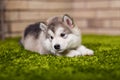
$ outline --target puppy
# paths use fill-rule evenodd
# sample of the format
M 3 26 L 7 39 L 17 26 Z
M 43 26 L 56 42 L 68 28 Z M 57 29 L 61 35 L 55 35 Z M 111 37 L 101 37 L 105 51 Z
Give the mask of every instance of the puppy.
M 89 55 L 93 55 L 93 51 L 89 49 L 82 45 L 81 44 L 81 34 L 79 29 L 76 24 L 75 24 L 73 20 L 69 15 L 65 14 L 62 18 L 60 17 L 53 17 L 47 20 L 47 23 L 41 22 L 29 25 L 26 29 L 25 28 L 24 35 L 22 37 L 21 42 L 25 49 L 32 51 L 37 52 L 41 54 L 52 54 L 60 56 L 66 56 L 70 57 L 79 56 Z

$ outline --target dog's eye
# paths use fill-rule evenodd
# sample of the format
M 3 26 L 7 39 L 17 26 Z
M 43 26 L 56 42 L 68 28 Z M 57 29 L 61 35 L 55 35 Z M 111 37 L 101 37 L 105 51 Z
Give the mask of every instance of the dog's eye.
M 60 35 L 61 37 L 65 37 L 66 34 L 65 33 L 61 33 Z
M 49 37 L 52 39 L 53 39 L 53 36 Z
M 60 36 L 63 37 L 65 36 L 65 33 L 61 33 Z

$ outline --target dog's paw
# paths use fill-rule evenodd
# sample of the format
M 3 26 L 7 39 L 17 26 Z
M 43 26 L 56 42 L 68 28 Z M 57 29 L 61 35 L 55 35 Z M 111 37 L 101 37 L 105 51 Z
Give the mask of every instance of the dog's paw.
M 81 46 L 78 50 L 81 54 L 81 56 L 89 55 L 90 56 L 94 54 L 94 51 L 85 47 L 86 46 Z
M 75 50 L 71 50 L 66 56 L 68 57 L 72 57 L 79 56 L 81 54 L 79 52 Z
M 81 55 L 84 56 L 85 55 L 89 55 L 90 56 L 94 54 L 94 51 L 89 49 L 84 49 L 86 50 L 81 51 Z

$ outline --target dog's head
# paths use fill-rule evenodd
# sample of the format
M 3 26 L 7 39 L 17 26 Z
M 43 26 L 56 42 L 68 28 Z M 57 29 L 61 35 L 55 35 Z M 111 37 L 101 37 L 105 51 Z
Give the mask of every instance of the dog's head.
M 48 18 L 47 25 L 48 26 L 46 32 L 47 43 L 46 45 L 50 46 L 48 47 L 52 46 L 51 47 L 50 49 L 52 53 L 60 53 L 68 49 L 75 48 L 79 45 L 80 45 L 80 33 L 79 29 L 75 26 L 73 19 L 69 16 L 68 15 L 64 15 L 62 18 L 58 17 L 54 17 L 49 19 Z

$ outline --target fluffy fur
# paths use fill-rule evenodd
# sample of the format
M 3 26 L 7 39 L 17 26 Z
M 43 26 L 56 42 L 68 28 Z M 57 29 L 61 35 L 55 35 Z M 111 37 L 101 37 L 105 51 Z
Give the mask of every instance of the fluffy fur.
M 89 55 L 93 55 L 93 51 L 89 49 L 82 45 L 81 44 L 81 34 L 79 28 L 75 24 L 72 18 L 68 15 L 64 15 L 61 19 L 61 17 L 53 17 L 47 20 L 47 24 L 46 24 L 42 22 L 37 23 L 30 25 L 25 29 L 24 34 L 21 41 L 25 49 L 32 51 L 39 52 L 37 53 L 44 54 L 50 54 L 48 53 L 60 56 L 66 56 L 70 57 L 79 56 Z

